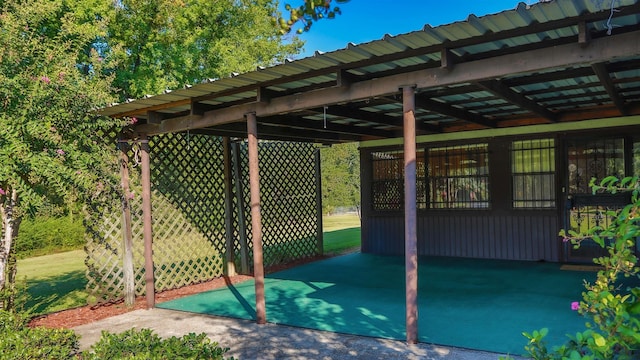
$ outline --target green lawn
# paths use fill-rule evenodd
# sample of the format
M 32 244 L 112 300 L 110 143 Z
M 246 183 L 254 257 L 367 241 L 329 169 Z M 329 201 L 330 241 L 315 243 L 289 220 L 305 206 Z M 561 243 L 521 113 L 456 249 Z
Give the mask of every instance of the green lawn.
M 354 214 L 348 214 L 344 215 L 324 216 L 323 221 L 324 237 L 323 235 L 324 244 L 323 248 L 326 255 L 345 253 L 351 250 L 359 249 L 361 244 L 360 229 L 360 220 L 358 216 Z
M 22 282 L 26 277 L 26 282 L 29 298 L 24 306 L 35 314 L 43 314 L 80 306 L 87 305 L 88 295 L 85 291 L 87 281 L 85 277 L 85 252 L 80 250 L 66 252 L 18 260 L 18 277 Z M 324 234 L 324 254 L 337 254 L 347 252 L 359 248 L 360 244 L 360 220 L 356 214 L 325 216 L 323 220 Z
M 35 314 L 48 313 L 74 307 L 85 305 L 87 301 L 88 295 L 85 291 L 86 282 L 84 260 L 86 255 L 82 249 L 66 252 L 18 260 L 18 279 L 23 282 L 26 277 L 28 297 L 25 306 Z

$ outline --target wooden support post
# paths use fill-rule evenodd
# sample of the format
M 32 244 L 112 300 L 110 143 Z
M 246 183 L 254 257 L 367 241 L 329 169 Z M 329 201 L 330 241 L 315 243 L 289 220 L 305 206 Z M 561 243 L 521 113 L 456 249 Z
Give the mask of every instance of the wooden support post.
M 321 158 L 320 149 L 315 149 L 315 174 L 316 186 L 317 226 L 317 251 L 319 255 L 323 255 L 323 232 L 322 193 L 321 168 Z
M 233 222 L 232 191 L 232 175 L 231 156 L 230 141 L 229 137 L 223 137 L 224 188 L 225 194 L 225 226 L 226 248 L 226 254 L 225 258 L 226 264 L 224 271 L 227 276 L 232 276 L 236 275 L 235 262 L 235 251 L 232 220 Z
M 402 88 L 403 94 L 404 147 L 404 184 L 405 192 L 404 197 L 405 209 L 405 256 L 406 278 L 406 329 L 407 343 L 412 344 L 417 343 L 418 337 L 418 329 L 417 318 L 418 314 L 417 297 L 417 279 L 418 275 L 417 252 L 417 228 L 416 183 L 416 131 L 415 108 L 415 91 L 413 86 L 406 86 Z
M 266 324 L 266 312 L 264 286 L 264 271 L 262 241 L 262 231 L 260 201 L 260 184 L 259 173 L 258 150 L 257 125 L 256 113 L 250 113 L 246 115 L 247 122 L 248 144 L 249 166 L 250 194 L 250 202 L 252 222 L 253 258 L 256 301 L 256 320 L 258 324 Z
M 155 282 L 153 258 L 152 216 L 151 197 L 150 164 L 150 148 L 146 134 L 142 134 L 140 138 L 140 148 L 141 172 L 142 190 L 143 212 L 143 232 L 144 246 L 145 268 L 146 301 L 148 309 L 155 307 Z
M 132 221 L 130 203 L 130 180 L 128 164 L 129 160 L 127 153 L 128 147 L 126 143 L 122 141 L 119 143 L 120 153 L 120 169 L 121 177 L 122 197 L 121 201 L 122 205 L 122 218 L 123 240 L 123 277 L 125 305 L 129 307 L 133 306 L 135 302 L 135 284 L 133 258 Z
M 247 232 L 246 225 L 244 199 L 244 194 L 242 185 L 240 153 L 239 144 L 237 143 L 233 143 L 231 148 L 232 152 L 235 187 L 237 204 L 240 248 L 241 264 L 241 270 L 242 274 L 249 274 L 248 255 Z

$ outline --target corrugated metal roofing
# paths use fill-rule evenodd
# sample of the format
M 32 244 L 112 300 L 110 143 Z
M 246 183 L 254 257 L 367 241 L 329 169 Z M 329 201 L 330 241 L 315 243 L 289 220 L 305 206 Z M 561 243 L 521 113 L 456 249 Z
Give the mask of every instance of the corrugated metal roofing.
M 227 78 L 215 80 L 151 97 L 112 106 L 101 110 L 101 114 L 111 116 L 137 116 L 145 120 L 148 111 L 153 111 L 167 118 L 184 114 L 191 109 L 191 102 L 200 102 L 212 110 L 245 103 L 255 103 L 258 88 L 272 91 L 271 97 L 290 96 L 336 85 L 339 71 L 343 71 L 347 81 L 364 81 L 415 70 L 438 68 L 444 48 L 451 52 L 456 62 L 469 62 L 552 46 L 576 43 L 579 37 L 580 27 L 579 22 L 584 22 L 589 35 L 602 37 L 611 28 L 614 33 L 636 31 L 640 22 L 640 11 L 636 0 L 618 0 L 615 7 L 627 10 L 611 14 L 609 8 L 602 9 L 593 0 L 557 0 L 530 6 L 520 2 L 515 9 L 481 17 L 470 15 L 465 21 L 434 27 L 427 25 L 421 30 L 356 45 L 348 44 L 345 48 L 282 64 Z M 506 88 L 554 111 L 573 108 L 586 108 L 614 102 L 598 74 L 588 66 L 579 65 L 574 68 L 553 68 L 493 80 L 505 83 Z M 531 109 L 524 108 L 494 89 L 487 89 L 491 84 L 473 82 L 418 89 L 418 94 L 454 107 L 453 111 L 427 109 L 418 113 L 418 121 L 437 121 L 438 126 L 461 121 L 459 114 L 463 111 L 495 118 L 517 118 L 531 113 Z M 638 93 L 640 53 L 626 59 L 615 59 L 603 66 L 618 92 L 618 100 L 634 106 L 640 99 Z M 397 117 L 399 98 L 391 97 L 376 98 L 377 104 L 345 101 L 339 113 L 356 112 L 360 117 L 344 115 L 330 121 L 348 118 L 344 123 L 388 127 L 389 123 L 372 121 L 363 117 L 385 114 L 390 117 Z M 313 119 L 309 113 L 296 113 L 303 109 L 293 109 L 290 115 L 309 120 Z

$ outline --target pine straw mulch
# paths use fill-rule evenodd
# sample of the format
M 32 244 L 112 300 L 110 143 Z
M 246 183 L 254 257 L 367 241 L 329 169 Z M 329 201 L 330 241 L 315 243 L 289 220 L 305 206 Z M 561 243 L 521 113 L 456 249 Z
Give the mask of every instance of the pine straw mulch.
M 30 321 L 30 327 L 64 328 L 68 329 L 132 311 L 146 308 L 146 298 L 142 296 L 137 298 L 133 307 L 127 307 L 123 301 L 94 305 L 89 305 L 48 314 L 36 317 Z M 160 303 L 179 298 L 227 286 L 229 284 L 235 284 L 249 280 L 254 278 L 252 276 L 242 275 L 236 275 L 234 276 L 226 276 L 201 283 L 187 286 L 181 288 L 169 290 L 156 294 L 156 302 Z M 318 256 L 310 258 L 304 259 L 285 264 L 273 266 L 265 270 L 267 274 L 315 261 L 327 258 L 329 256 Z

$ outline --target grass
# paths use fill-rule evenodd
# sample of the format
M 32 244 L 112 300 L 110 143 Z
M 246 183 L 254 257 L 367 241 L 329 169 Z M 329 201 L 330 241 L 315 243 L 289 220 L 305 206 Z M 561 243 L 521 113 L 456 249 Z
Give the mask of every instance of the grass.
M 25 309 L 31 309 L 32 314 L 44 314 L 80 306 L 86 305 L 89 299 L 89 295 L 85 290 L 87 282 L 85 275 L 85 254 L 83 250 L 70 251 L 18 260 L 18 279 L 22 280 L 26 278 L 26 283 L 28 298 L 25 304 Z M 337 254 L 354 250 L 360 246 L 360 218 L 354 214 L 327 216 L 323 218 L 324 240 L 324 254 Z
M 25 278 L 28 297 L 25 304 L 25 308 L 30 310 L 33 314 L 40 314 L 53 312 L 87 304 L 88 296 L 85 290 L 87 281 L 85 275 L 85 254 L 83 249 L 18 260 L 18 278 L 21 282 Z

